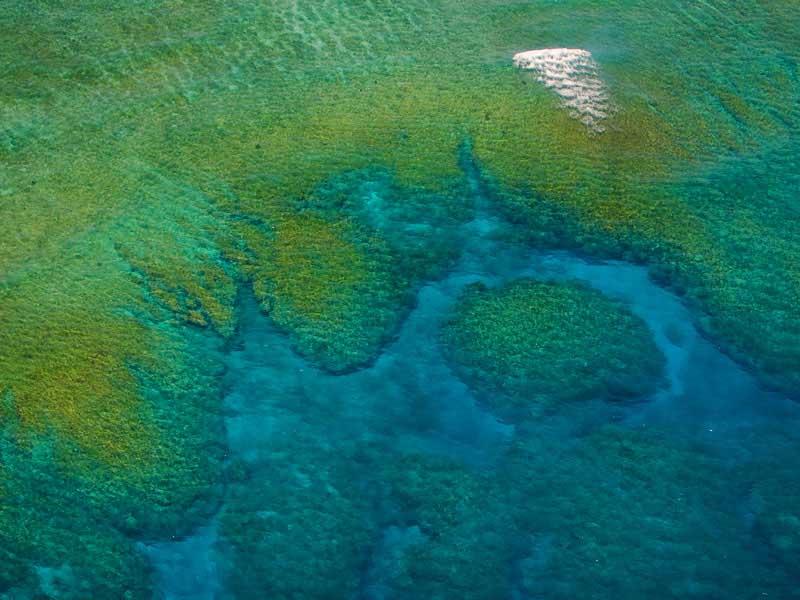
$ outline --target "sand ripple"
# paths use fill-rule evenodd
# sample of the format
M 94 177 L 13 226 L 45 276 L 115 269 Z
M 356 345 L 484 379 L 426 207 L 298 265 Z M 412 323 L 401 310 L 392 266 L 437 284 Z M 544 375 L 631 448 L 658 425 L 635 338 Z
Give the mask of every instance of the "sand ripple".
M 599 67 L 590 52 L 582 49 L 551 48 L 522 52 L 515 55 L 513 59 L 517 67 L 534 72 L 538 81 L 556 93 L 562 99 L 562 105 L 570 110 L 573 117 L 578 119 L 597 133 L 605 130 L 602 123 L 609 115 L 611 110 L 607 88 L 599 76 Z

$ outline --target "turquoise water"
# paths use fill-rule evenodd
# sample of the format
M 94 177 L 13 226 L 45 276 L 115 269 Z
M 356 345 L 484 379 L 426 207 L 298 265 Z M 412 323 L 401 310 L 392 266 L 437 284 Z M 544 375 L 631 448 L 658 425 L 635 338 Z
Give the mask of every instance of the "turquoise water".
M 319 0 L 6 1 L 0 4 L 0 535 L 0 600 L 247 600 L 591 600 L 800 598 L 800 30 L 797 0 L 661 0 Z
M 332 597 L 351 586 L 354 596 L 372 599 L 416 597 L 536 598 L 545 597 L 640 597 L 651 592 L 643 571 L 629 571 L 631 560 L 667 561 L 663 597 L 790 597 L 798 585 L 794 568 L 772 553 L 756 520 L 761 500 L 752 487 L 757 478 L 741 474 L 776 451 L 790 458 L 800 430 L 800 406 L 778 393 L 768 391 L 697 331 L 683 300 L 653 283 L 645 268 L 617 261 L 594 261 L 566 252 L 535 252 L 503 236 L 505 222 L 480 210 L 463 228 L 465 245 L 457 263 L 442 279 L 423 285 L 400 329 L 373 364 L 350 374 L 334 375 L 315 367 L 294 352 L 288 338 L 268 320 L 249 293 L 239 298 L 240 328 L 226 355 L 225 401 L 226 463 L 242 473 L 226 483 L 217 511 L 191 534 L 178 540 L 143 543 L 157 574 L 157 594 L 164 598 L 293 597 L 293 588 L 310 597 Z M 464 287 L 477 282 L 493 287 L 521 278 L 555 281 L 579 280 L 626 305 L 645 322 L 666 361 L 665 378 L 659 391 L 632 404 L 610 404 L 599 398 L 545 415 L 532 422 L 517 426 L 497 420 L 455 374 L 443 358 L 438 334 Z M 592 453 L 591 477 L 610 478 L 592 493 L 609 493 L 622 502 L 632 493 L 618 479 L 617 464 L 590 448 L 594 436 L 635 436 L 650 430 L 669 431 L 663 456 L 634 475 L 645 493 L 663 494 L 660 470 L 674 471 L 669 461 L 693 460 L 686 447 L 699 454 L 700 475 L 720 478 L 718 483 L 686 479 L 687 472 L 669 487 L 687 498 L 687 506 L 669 507 L 674 498 L 623 508 L 627 522 L 601 499 L 596 514 L 573 514 L 569 504 L 550 506 L 552 495 L 526 497 L 523 506 L 470 506 L 463 518 L 476 520 L 477 528 L 436 558 L 448 561 L 432 581 L 410 556 L 446 533 L 425 528 L 413 511 L 418 502 L 438 503 L 435 486 L 415 490 L 422 496 L 394 498 L 379 473 L 385 464 L 411 457 L 446 461 L 447 468 L 474 474 L 489 496 L 494 485 L 528 487 L 527 477 L 548 482 L 577 445 Z M 470 546 L 491 535 L 503 536 L 507 574 L 500 587 L 465 589 L 461 569 L 480 571 L 490 548 L 476 550 Z M 561 572 L 559 562 L 585 551 L 605 561 L 602 572 L 588 582 Z M 358 508 L 370 534 L 348 531 L 348 520 L 324 505 L 329 494 Z M 517 510 L 540 512 L 560 520 L 555 527 L 498 527 Z M 571 548 L 586 527 L 609 528 L 608 542 L 620 548 Z M 514 448 L 521 440 L 549 453 L 532 465 L 513 465 Z M 626 547 L 614 531 L 622 525 L 635 527 L 630 537 L 658 535 L 655 548 Z M 706 511 L 729 528 L 686 528 L 692 517 L 684 512 Z M 341 545 L 323 564 L 316 564 L 316 546 Z M 737 495 L 722 493 L 733 476 Z M 718 561 L 710 579 L 702 563 Z M 663 520 L 663 527 L 652 528 L 639 520 Z M 260 578 L 264 570 L 281 581 Z M 373 496 L 367 504 L 352 495 Z M 355 460 L 359 462 L 352 470 L 342 464 Z M 303 528 L 296 536 L 283 529 Z M 695 467 L 683 463 L 691 478 Z M 288 558 L 298 562 L 277 567 Z

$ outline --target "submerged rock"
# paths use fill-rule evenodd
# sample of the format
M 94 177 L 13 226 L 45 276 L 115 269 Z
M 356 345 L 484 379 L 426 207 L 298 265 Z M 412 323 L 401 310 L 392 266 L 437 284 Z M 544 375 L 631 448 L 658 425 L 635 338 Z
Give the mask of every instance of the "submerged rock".
M 636 431 L 611 425 L 578 441 L 574 447 L 549 457 L 547 447 L 533 436 L 519 441 L 512 454 L 511 480 L 504 485 L 513 488 L 525 510 L 520 512 L 519 527 L 530 534 L 529 555 L 518 563 L 525 597 L 553 600 L 583 598 L 624 600 L 642 598 L 719 598 L 792 597 L 790 574 L 758 558 L 765 552 L 742 519 L 741 509 L 734 500 L 742 490 L 723 458 L 704 446 L 684 439 L 672 432 L 649 428 Z
M 551 408 L 563 402 L 600 398 L 618 400 L 647 396 L 656 390 L 662 377 L 665 361 L 645 323 L 623 305 L 578 282 L 558 283 L 522 279 L 492 290 L 479 284 L 466 289 L 441 335 L 444 353 L 458 374 L 477 391 L 480 398 L 501 418 L 517 422 L 544 408 Z

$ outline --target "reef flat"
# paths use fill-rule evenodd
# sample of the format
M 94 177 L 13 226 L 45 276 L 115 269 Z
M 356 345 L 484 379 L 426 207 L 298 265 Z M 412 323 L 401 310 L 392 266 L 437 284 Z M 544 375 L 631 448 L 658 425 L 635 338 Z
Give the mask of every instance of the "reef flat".
M 453 0 L 194 1 L 7 1 L 0 5 L 0 416 L 0 598 L 642 598 L 797 597 L 800 494 L 795 481 L 800 418 L 800 9 L 796 2 L 587 0 L 457 2 Z M 177 560 L 203 547 L 203 560 Z M 517 408 L 545 405 L 521 418 Z

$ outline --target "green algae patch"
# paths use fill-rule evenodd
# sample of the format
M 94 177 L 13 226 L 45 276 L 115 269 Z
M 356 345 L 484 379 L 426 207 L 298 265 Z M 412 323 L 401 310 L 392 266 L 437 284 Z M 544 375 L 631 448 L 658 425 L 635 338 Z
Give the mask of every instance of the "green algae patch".
M 515 529 L 505 492 L 497 486 L 492 477 L 449 458 L 412 454 L 389 463 L 384 470 L 390 497 L 389 502 L 397 511 L 396 523 L 417 533 L 396 556 L 394 566 L 382 573 L 381 584 L 393 592 L 392 597 L 413 599 L 440 598 L 461 598 L 472 600 L 510 597 L 512 592 L 513 562 L 518 549 L 519 534 Z
M 766 384 L 796 397 L 800 386 L 800 356 L 797 352 L 800 323 L 797 313 L 800 302 L 800 231 L 797 227 L 796 191 L 800 185 L 800 160 L 795 149 L 800 139 L 796 134 L 776 141 L 763 150 L 724 157 L 699 169 L 684 183 L 675 185 L 675 194 L 684 199 L 716 235 L 716 246 L 726 258 L 723 277 L 704 286 L 688 281 L 687 296 L 709 316 L 700 319 L 701 326 L 736 360 L 749 368 Z
M 379 163 L 393 170 L 403 183 L 442 189 L 458 171 L 455 150 L 465 135 L 474 138 L 477 159 L 513 192 L 497 203 L 537 236 L 543 212 L 558 216 L 563 235 L 542 235 L 543 241 L 633 259 L 667 273 L 674 288 L 714 296 L 714 301 L 696 305 L 713 319 L 747 302 L 747 292 L 729 284 L 754 272 L 718 243 L 727 228 L 693 206 L 691 198 L 664 190 L 678 178 L 720 154 L 758 151 L 796 128 L 798 99 L 796 32 L 800 15 L 792 3 L 717 2 L 711 11 L 672 0 L 656 7 L 643 1 L 466 4 L 450 0 L 394 4 L 335 1 L 320 9 L 284 1 L 264 5 L 212 1 L 191 5 L 177 2 L 110 5 L 108 12 L 92 1 L 69 7 L 3 5 L 1 47 L 10 63 L 3 75 L 0 152 L 10 168 L 0 175 L 0 195 L 5 198 L 0 233 L 17 241 L 0 251 L 0 264 L 42 257 L 37 244 L 53 249 L 131 196 L 140 163 L 154 165 L 207 193 L 200 180 L 226 181 L 240 198 L 224 206 L 230 217 L 271 219 L 297 197 L 338 173 Z M 563 109 L 551 92 L 511 66 L 511 56 L 521 50 L 567 44 L 592 50 L 615 108 L 604 135 L 592 135 Z M 206 289 L 231 277 L 212 268 L 199 278 L 187 277 L 185 263 L 176 288 L 164 280 L 172 260 L 156 266 L 147 285 L 194 324 L 227 322 L 226 293 L 212 299 Z M 747 349 L 725 322 L 708 329 L 730 352 L 755 369 L 773 369 L 766 378 L 793 394 L 797 381 L 770 365 L 782 325 L 771 317 L 775 311 L 751 312 L 736 325 L 769 342 Z M 781 309 L 796 317 L 794 290 L 780 289 Z M 272 181 L 265 194 L 248 195 L 249 182 L 260 175 Z M 769 228 L 764 246 L 780 246 L 781 232 Z M 770 269 L 759 265 L 756 275 L 768 277 Z
M 13 392 L 22 426 L 40 432 L 50 429 L 81 448 L 82 454 L 111 465 L 147 464 L 149 430 L 146 407 L 138 403 L 135 378 L 124 363 L 143 357 L 146 351 L 142 327 L 132 320 L 115 318 L 97 307 L 97 302 L 114 292 L 92 283 L 101 271 L 97 268 L 91 276 L 84 267 L 73 264 L 59 272 L 38 273 L 11 286 L 0 298 L 3 336 L 14 336 L 3 342 L 0 356 L 5 367 L 0 376 L 0 386 Z M 36 303 L 30 302 L 31 297 L 39 299 Z
M 243 471 L 247 479 L 233 484 L 220 520 L 219 563 L 229 597 L 246 599 L 275 598 L 358 598 L 362 574 L 368 563 L 370 545 L 376 533 L 372 517 L 369 490 L 360 485 L 363 466 L 349 449 L 340 447 L 323 447 L 310 439 L 282 435 L 274 441 L 273 452 L 262 467 Z
M 549 458 L 547 445 L 530 433 L 517 441 L 509 457 L 510 486 L 526 509 L 518 514 L 520 529 L 530 534 L 527 556 L 519 562 L 524 591 L 528 596 L 560 599 L 588 597 L 602 599 L 716 597 L 752 597 L 764 593 L 781 596 L 791 587 L 792 575 L 756 558 L 762 550 L 755 534 L 743 522 L 741 514 L 732 498 L 742 498 L 747 488 L 735 477 L 730 465 L 708 448 L 659 429 L 634 431 L 618 427 L 606 427 Z
M 134 600 L 152 597 L 150 566 L 128 537 L 113 527 L 98 527 L 98 523 L 108 519 L 101 501 L 97 502 L 96 489 L 88 494 L 85 489 L 76 488 L 74 480 L 58 466 L 52 443 L 45 439 L 39 439 L 28 449 L 21 448 L 9 434 L 6 422 L 0 446 L 0 453 L 4 466 L 1 484 L 4 490 L 0 507 L 0 593 L 9 598 L 57 597 L 62 598 L 112 597 Z
M 405 298 L 406 286 L 392 264 L 391 256 L 382 240 L 360 229 L 347 219 L 328 221 L 312 215 L 297 215 L 283 220 L 273 228 L 274 235 L 255 274 L 254 290 L 275 323 L 290 333 L 299 352 L 330 371 L 341 372 L 369 361 L 386 338 L 396 327 L 400 316 L 398 308 Z
M 403 185 L 386 169 L 372 168 L 345 172 L 329 178 L 284 206 L 268 208 L 264 220 L 238 225 L 249 253 L 240 259 L 258 298 L 272 320 L 292 337 L 296 350 L 315 364 L 333 372 L 345 372 L 369 363 L 396 331 L 413 303 L 413 295 L 420 283 L 437 276 L 458 257 L 459 227 L 472 212 L 463 202 L 464 182 L 456 180 L 447 193 Z
M 126 265 L 102 231 L 74 237 L 57 267 L 20 269 L 5 280 L 0 297 L 0 319 L 2 340 L 0 382 L 4 400 L 2 423 L 7 430 L 1 459 L 4 497 L 0 527 L 3 547 L 15 549 L 5 565 L 19 574 L 1 582 L 0 589 L 38 589 L 42 578 L 81 597 L 124 597 L 128 588 L 134 598 L 151 596 L 149 569 L 133 541 L 142 538 L 156 539 L 168 532 L 183 534 L 207 517 L 214 503 L 222 432 L 219 414 L 219 340 L 204 330 L 186 327 L 135 284 Z
M 564 283 L 519 280 L 492 290 L 478 283 L 466 289 L 441 333 L 441 341 L 445 354 L 457 373 L 479 392 L 480 397 L 492 410 L 505 419 L 516 420 L 544 408 L 552 408 L 561 403 L 597 398 L 620 400 L 643 397 L 656 391 L 665 363 L 646 324 L 623 305 L 582 284 L 575 282 Z
M 196 189 L 152 169 L 141 169 L 137 190 L 131 199 L 125 217 L 113 221 L 108 228 L 116 251 L 128 265 L 134 282 L 145 288 L 146 297 L 188 323 L 213 329 L 223 336 L 232 335 L 235 326 L 234 307 L 238 283 L 236 270 L 227 255 L 227 249 L 235 246 L 233 231 L 226 219 L 207 197 Z

